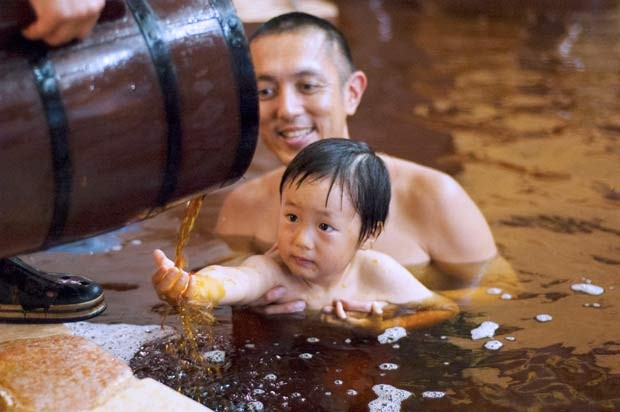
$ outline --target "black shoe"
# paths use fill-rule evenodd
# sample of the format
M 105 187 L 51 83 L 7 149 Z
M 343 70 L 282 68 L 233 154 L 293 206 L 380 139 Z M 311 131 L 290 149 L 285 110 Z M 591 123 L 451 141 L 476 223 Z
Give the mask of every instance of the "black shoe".
M 102 287 L 86 278 L 79 276 L 60 274 L 48 274 L 26 264 L 20 258 L 5 258 L 0 260 L 0 322 L 39 323 L 59 323 L 84 320 L 101 314 L 106 308 Z

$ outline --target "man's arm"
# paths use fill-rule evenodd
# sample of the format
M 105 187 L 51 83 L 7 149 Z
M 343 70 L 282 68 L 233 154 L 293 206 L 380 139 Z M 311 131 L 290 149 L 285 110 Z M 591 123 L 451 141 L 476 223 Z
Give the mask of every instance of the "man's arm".
M 444 272 L 459 279 L 467 281 L 474 280 L 481 275 L 488 264 L 496 255 L 497 251 L 491 231 L 481 211 L 460 185 L 451 177 L 439 172 L 436 176 L 429 176 L 429 181 L 424 185 L 427 189 L 416 194 L 417 199 L 424 195 L 424 199 L 417 202 L 423 214 L 425 245 L 432 261 Z

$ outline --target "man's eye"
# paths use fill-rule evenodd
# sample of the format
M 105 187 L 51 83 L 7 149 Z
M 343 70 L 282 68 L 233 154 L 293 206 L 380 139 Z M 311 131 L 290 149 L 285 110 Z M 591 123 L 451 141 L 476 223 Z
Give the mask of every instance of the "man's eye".
M 296 222 L 298 219 L 298 217 L 296 215 L 292 214 L 287 214 L 286 217 L 288 221 L 292 222 Z
M 268 87 L 264 87 L 266 88 L 259 88 L 257 92 L 259 99 L 265 100 L 274 97 L 276 92 L 274 88 Z
M 325 223 L 321 223 L 320 225 L 319 223 L 319 229 L 323 231 L 329 231 L 333 230 L 333 227 Z
M 301 83 L 297 86 L 302 92 L 309 93 L 314 92 L 320 89 L 320 85 L 316 83 Z

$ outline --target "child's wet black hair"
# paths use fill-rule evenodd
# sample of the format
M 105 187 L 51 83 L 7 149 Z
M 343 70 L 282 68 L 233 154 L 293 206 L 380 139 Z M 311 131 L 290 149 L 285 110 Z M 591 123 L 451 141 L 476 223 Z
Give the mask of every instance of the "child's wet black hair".
M 299 152 L 287 167 L 281 179 L 280 190 L 280 196 L 286 184 L 300 186 L 307 178 L 313 181 L 331 178 L 330 187 L 326 197 L 326 205 L 334 184 L 338 184 L 343 190 L 347 192 L 357 213 L 361 217 L 360 243 L 373 235 L 378 236 L 383 228 L 388 214 L 391 191 L 389 174 L 383 160 L 365 143 L 342 138 L 329 138 L 312 143 Z

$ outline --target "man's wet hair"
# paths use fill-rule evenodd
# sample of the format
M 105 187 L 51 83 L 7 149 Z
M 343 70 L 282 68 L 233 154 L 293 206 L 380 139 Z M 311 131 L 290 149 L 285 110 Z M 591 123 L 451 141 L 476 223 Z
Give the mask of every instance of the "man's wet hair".
M 339 55 L 341 64 L 339 64 L 341 80 L 344 82 L 348 77 L 355 70 L 348 42 L 341 31 L 328 21 L 313 15 L 301 12 L 290 12 L 275 17 L 262 24 L 250 37 L 250 42 L 262 37 L 311 29 L 317 30 L 325 35 L 325 37 L 336 50 Z
M 388 215 L 391 192 L 389 173 L 382 159 L 365 143 L 342 138 L 328 138 L 312 143 L 299 152 L 287 167 L 282 177 L 279 190 L 281 195 L 286 184 L 299 188 L 304 181 L 312 182 L 327 178 L 331 180 L 325 202 L 327 203 L 332 189 L 336 183 L 342 189 L 342 193 L 347 192 L 355 210 L 361 219 L 361 228 L 359 238 L 360 243 L 372 236 L 377 236 L 381 233 Z

